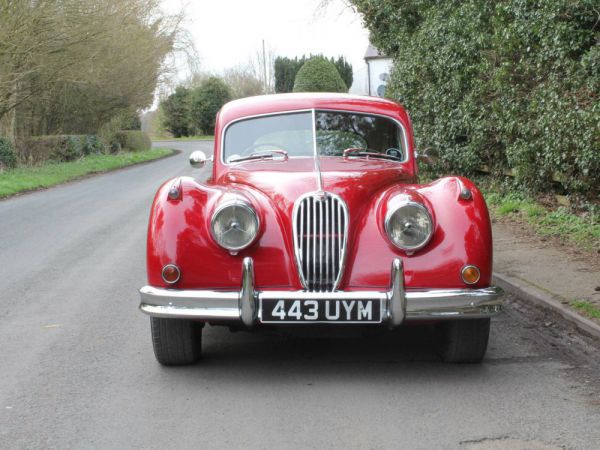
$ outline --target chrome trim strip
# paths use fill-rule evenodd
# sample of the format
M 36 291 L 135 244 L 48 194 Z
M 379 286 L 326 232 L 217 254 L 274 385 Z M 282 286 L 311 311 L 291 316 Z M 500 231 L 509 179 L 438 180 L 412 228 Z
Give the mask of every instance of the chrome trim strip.
M 322 192 L 323 188 L 322 177 L 321 173 L 317 142 L 316 133 L 316 111 L 313 107 L 312 112 L 312 122 L 313 152 L 315 169 L 315 173 L 317 181 L 317 190 Z
M 383 308 L 382 315 L 390 326 L 396 326 L 408 321 L 455 319 L 486 318 L 493 316 L 502 310 L 502 289 L 494 286 L 477 289 L 442 289 L 405 291 L 402 261 L 396 258 L 392 264 L 390 286 L 390 291 L 386 292 L 373 291 L 327 292 L 285 291 L 255 291 L 253 263 L 251 258 L 245 258 L 243 262 L 242 275 L 242 289 L 237 291 L 191 290 L 178 290 L 145 286 L 140 289 L 140 310 L 150 316 L 169 318 L 182 318 L 206 321 L 241 322 L 250 328 L 262 314 L 258 309 L 261 299 L 298 300 L 380 300 Z M 311 322 L 299 322 L 305 324 Z

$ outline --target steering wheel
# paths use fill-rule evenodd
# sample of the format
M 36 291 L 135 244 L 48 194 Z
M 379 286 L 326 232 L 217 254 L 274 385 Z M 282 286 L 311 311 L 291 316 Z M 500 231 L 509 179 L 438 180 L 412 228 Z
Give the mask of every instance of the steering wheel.
M 256 143 L 250 146 L 243 150 L 242 155 L 250 154 L 251 153 L 257 149 L 261 147 L 267 147 L 265 146 L 271 147 L 271 149 L 283 150 L 289 153 L 289 152 L 288 148 L 279 144 L 266 142 L 267 143 Z

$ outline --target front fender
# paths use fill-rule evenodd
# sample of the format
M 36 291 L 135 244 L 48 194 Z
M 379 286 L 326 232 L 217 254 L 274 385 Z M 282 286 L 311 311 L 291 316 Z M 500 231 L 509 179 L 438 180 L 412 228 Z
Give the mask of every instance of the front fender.
M 249 256 L 255 261 L 256 283 L 264 287 L 301 287 L 295 268 L 292 244 L 283 231 L 285 227 L 280 223 L 281 219 L 266 197 L 259 192 L 248 187 L 209 185 L 202 184 L 189 177 L 181 177 L 166 181 L 156 193 L 150 214 L 147 238 L 147 268 L 148 284 L 157 287 L 175 287 L 179 289 L 213 288 L 218 289 L 239 286 L 241 282 L 241 270 L 243 258 Z M 261 225 L 256 243 L 234 255 L 216 244 L 210 233 L 210 220 L 216 205 L 223 197 L 234 193 L 242 195 L 252 204 L 259 215 Z M 176 285 L 167 285 L 162 279 L 161 273 L 164 266 L 171 263 L 177 265 L 181 271 L 181 277 Z M 175 199 L 168 198 L 169 190 L 174 186 L 179 189 L 179 197 Z
M 350 245 L 346 271 L 342 285 L 348 288 L 383 287 L 389 282 L 389 265 L 393 258 L 402 257 L 405 269 L 405 283 L 408 288 L 449 288 L 486 287 L 490 285 L 492 273 L 492 238 L 489 214 L 482 194 L 470 180 L 459 177 L 446 177 L 426 185 L 398 185 L 385 189 L 371 200 L 356 227 Z M 411 255 L 394 246 L 387 237 L 384 227 L 385 214 L 389 200 L 400 193 L 421 201 L 432 213 L 435 228 L 432 239 L 424 248 Z M 477 284 L 466 287 L 460 275 L 461 269 L 470 263 L 480 268 L 481 276 Z M 458 194 L 465 188 L 471 191 L 471 198 L 464 199 Z

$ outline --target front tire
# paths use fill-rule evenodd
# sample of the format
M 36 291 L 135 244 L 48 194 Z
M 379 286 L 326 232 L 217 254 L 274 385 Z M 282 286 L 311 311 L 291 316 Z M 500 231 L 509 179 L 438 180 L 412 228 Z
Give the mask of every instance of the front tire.
M 151 333 L 154 352 L 156 358 L 159 363 L 166 366 L 195 364 L 199 359 L 201 352 L 201 344 L 202 328 L 203 324 L 185 319 L 168 319 L 151 317 Z
M 479 363 L 483 360 L 488 344 L 490 328 L 490 318 L 484 319 L 469 319 L 446 321 L 436 325 L 436 345 L 438 353 L 443 361 L 453 363 Z

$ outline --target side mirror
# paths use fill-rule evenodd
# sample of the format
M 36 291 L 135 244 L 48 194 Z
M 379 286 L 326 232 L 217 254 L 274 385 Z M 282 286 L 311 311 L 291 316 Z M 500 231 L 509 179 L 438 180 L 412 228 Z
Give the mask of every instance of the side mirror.
M 204 152 L 200 151 L 196 151 L 192 152 L 189 159 L 190 165 L 194 168 L 200 168 L 204 167 L 204 166 L 209 159 L 206 156 Z
M 436 162 L 439 158 L 439 153 L 434 149 L 430 148 L 426 148 L 422 151 L 416 152 L 415 154 L 417 161 L 421 161 L 426 164 L 432 164 Z

